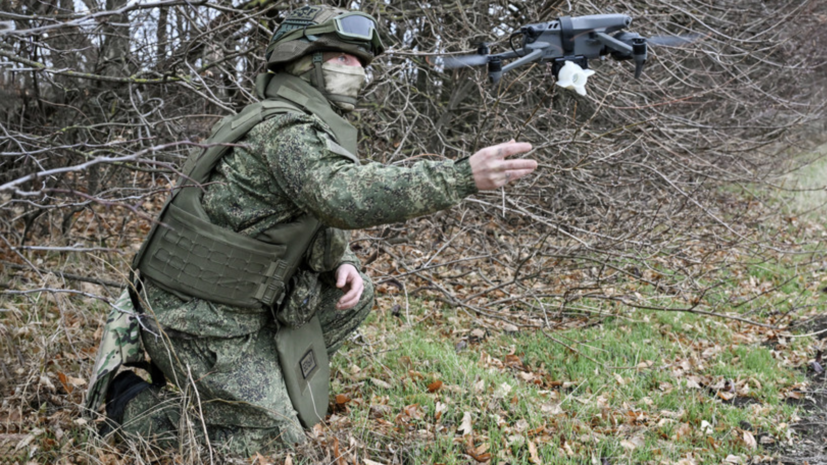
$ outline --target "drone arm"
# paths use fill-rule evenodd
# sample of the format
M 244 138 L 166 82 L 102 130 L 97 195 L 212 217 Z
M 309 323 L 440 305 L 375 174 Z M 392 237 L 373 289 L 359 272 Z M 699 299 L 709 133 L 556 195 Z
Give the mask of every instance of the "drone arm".
M 543 55 L 544 51 L 543 49 L 535 49 L 535 50 L 519 59 L 512 62 L 502 68 L 503 73 L 520 66 L 533 61 L 537 59 Z
M 632 46 L 621 41 L 605 33 L 601 32 L 595 32 L 596 38 L 604 45 L 625 55 L 631 56 L 633 54 L 633 50 Z

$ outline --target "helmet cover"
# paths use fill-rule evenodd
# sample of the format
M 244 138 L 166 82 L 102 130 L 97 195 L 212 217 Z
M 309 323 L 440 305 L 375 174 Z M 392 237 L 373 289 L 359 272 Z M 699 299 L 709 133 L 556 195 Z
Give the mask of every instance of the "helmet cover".
M 340 8 L 324 5 L 313 6 L 308 5 L 295 10 L 288 15 L 273 35 L 265 54 L 269 68 L 274 68 L 315 52 L 338 51 L 354 55 L 366 66 L 378 55 L 383 52 L 384 48 L 375 29 L 375 21 L 368 15 Z M 345 32 L 341 32 L 338 19 L 350 15 L 358 16 L 362 18 L 369 18 L 374 25 L 371 39 L 353 37 Z

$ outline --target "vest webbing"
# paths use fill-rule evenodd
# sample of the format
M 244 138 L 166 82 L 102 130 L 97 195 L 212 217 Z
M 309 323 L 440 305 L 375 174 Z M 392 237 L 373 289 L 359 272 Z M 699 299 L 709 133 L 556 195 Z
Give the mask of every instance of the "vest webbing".
M 294 272 L 320 226 L 319 221 L 307 214 L 292 222 L 277 225 L 267 231 L 268 243 L 211 223 L 201 203 L 202 184 L 208 181 L 210 173 L 231 147 L 226 144 L 236 143 L 257 124 L 275 115 L 290 112 L 302 112 L 297 106 L 282 100 L 268 99 L 246 107 L 238 115 L 227 117 L 216 126 L 211 137 L 206 142 L 210 147 L 188 159 L 174 192 L 163 208 L 158 221 L 153 227 L 133 261 L 133 267 L 164 290 L 228 305 L 251 308 L 281 304 L 284 292 L 284 284 Z

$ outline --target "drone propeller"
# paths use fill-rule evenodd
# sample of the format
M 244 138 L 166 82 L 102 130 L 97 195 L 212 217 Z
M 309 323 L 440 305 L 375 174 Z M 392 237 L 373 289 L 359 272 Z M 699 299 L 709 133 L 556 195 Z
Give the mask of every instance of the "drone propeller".
M 443 65 L 445 69 L 451 69 L 484 65 L 488 63 L 489 59 L 488 55 L 482 55 L 476 54 L 474 55 L 452 56 L 446 56 L 442 57 L 443 61 Z
M 647 38 L 647 42 L 650 44 L 660 46 L 674 47 L 688 44 L 694 42 L 702 37 L 700 34 L 690 34 L 688 35 L 664 36 L 655 36 Z

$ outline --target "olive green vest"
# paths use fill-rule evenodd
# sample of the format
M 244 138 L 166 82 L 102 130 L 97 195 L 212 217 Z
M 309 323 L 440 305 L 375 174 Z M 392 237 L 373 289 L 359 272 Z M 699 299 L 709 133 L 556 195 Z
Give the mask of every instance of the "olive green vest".
M 256 92 L 262 101 L 245 107 L 239 114 L 226 117 L 214 127 L 211 137 L 205 142 L 209 147 L 188 159 L 172 195 L 133 261 L 133 268 L 163 289 L 176 294 L 200 298 L 219 303 L 248 308 L 279 305 L 283 298 L 285 284 L 295 271 L 321 225 L 312 215 L 306 214 L 289 223 L 278 224 L 253 238 L 211 223 L 201 204 L 203 184 L 207 182 L 212 171 L 226 153 L 258 123 L 278 114 L 297 112 L 314 115 L 326 123 L 335 142 L 328 140 L 328 149 L 359 163 L 355 156 L 357 131 L 348 121 L 333 111 L 325 97 L 307 82 L 289 74 L 260 74 L 257 79 Z

